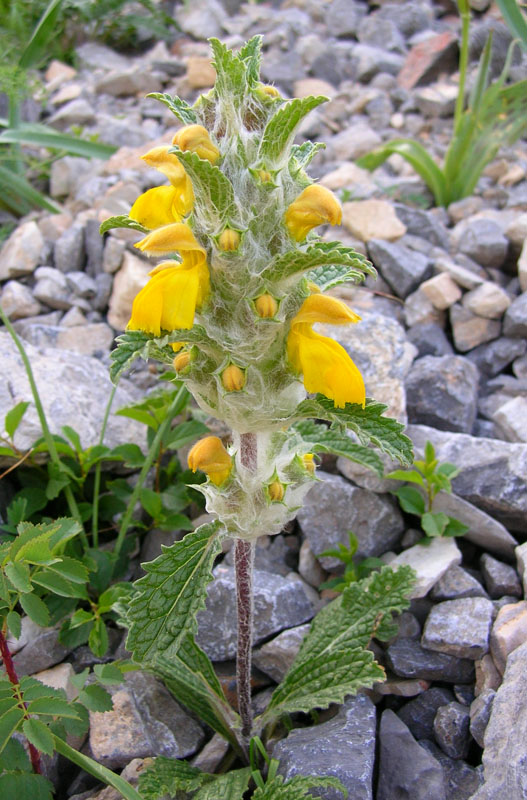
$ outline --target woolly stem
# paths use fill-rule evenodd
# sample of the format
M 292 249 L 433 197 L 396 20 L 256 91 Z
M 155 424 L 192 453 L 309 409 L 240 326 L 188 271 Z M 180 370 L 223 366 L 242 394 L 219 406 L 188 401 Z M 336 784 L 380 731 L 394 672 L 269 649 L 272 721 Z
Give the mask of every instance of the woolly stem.
M 253 606 L 252 573 L 254 554 L 254 542 L 237 539 L 235 545 L 235 565 L 238 627 L 237 634 L 237 665 L 236 669 L 238 706 L 242 722 L 242 736 L 244 740 L 244 747 L 248 746 L 252 728 L 251 681 L 251 652 L 253 632 Z M 250 472 L 255 472 L 257 464 L 257 439 L 255 434 L 248 433 L 240 435 L 240 457 L 242 465 Z
M 14 687 L 17 687 L 17 693 L 20 693 L 18 688 L 19 680 L 14 665 L 11 653 L 6 639 L 3 632 L 0 629 L 0 653 L 8 679 Z M 28 746 L 31 763 L 34 773 L 41 774 L 41 770 L 40 753 L 31 742 L 28 741 Z

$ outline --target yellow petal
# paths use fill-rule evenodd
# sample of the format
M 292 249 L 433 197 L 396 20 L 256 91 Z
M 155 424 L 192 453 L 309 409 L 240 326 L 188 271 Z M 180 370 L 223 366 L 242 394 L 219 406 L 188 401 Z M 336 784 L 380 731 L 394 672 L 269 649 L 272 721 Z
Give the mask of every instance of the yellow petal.
M 363 380 L 360 372 L 343 347 L 333 340 L 313 332 L 308 324 L 298 325 L 291 329 L 287 343 L 288 356 L 293 367 L 296 371 L 303 374 L 303 380 L 306 390 L 311 393 L 321 393 L 333 400 L 336 407 L 344 407 L 346 403 L 365 404 L 365 389 Z
M 169 153 L 169 145 L 153 148 L 141 157 L 148 165 L 157 169 L 161 172 L 169 179 L 171 184 L 177 191 L 174 196 L 174 207 L 179 219 L 187 215 L 192 209 L 194 201 L 194 195 L 191 181 L 185 171 L 183 166 L 174 154 Z
M 145 227 L 151 230 L 180 221 L 181 216 L 175 207 L 175 201 L 179 192 L 172 186 L 160 186 L 149 190 L 139 196 L 133 205 L 129 213 L 129 217 L 135 220 Z
M 232 460 L 220 439 L 214 436 L 208 436 L 196 443 L 191 449 L 188 455 L 188 466 L 194 472 L 199 469 L 205 472 L 214 484 L 219 485 L 224 482 L 231 472 L 232 466 Z
M 208 132 L 203 126 L 195 124 L 183 127 L 173 137 L 172 143 L 184 151 L 191 151 L 196 153 L 200 158 L 208 160 L 214 165 L 221 155 L 219 150 L 212 142 Z
M 342 211 L 339 203 L 331 191 L 320 185 L 312 184 L 305 189 L 288 208 L 284 217 L 285 223 L 292 237 L 298 241 L 303 240 L 311 229 L 321 224 L 329 223 L 333 225 L 340 224 L 342 217 Z
M 161 254 L 175 252 L 179 252 L 184 257 L 188 254 L 188 260 L 195 264 L 205 261 L 206 255 L 205 249 L 198 243 L 189 227 L 183 223 L 175 223 L 165 226 L 153 231 L 134 246 L 143 251 L 155 254 Z
M 161 330 L 190 329 L 193 324 L 199 288 L 199 275 L 197 267 L 187 268 L 179 264 L 174 267 L 164 268 L 154 273 L 147 284 L 139 293 L 134 300 L 130 322 L 127 326 L 129 330 L 141 330 L 159 337 Z
M 344 302 L 332 297 L 320 293 L 311 295 L 305 300 L 300 309 L 292 321 L 292 325 L 308 323 L 311 324 L 318 322 L 339 325 L 360 322 L 360 316 L 353 312 Z

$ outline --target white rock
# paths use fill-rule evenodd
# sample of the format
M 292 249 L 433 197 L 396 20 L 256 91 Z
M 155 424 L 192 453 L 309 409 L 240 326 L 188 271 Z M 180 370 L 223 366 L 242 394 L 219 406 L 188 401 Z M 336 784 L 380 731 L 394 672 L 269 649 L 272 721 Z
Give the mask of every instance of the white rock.
M 382 239 L 386 241 L 395 241 L 406 233 L 406 226 L 399 220 L 393 207 L 389 202 L 382 200 L 363 200 L 365 201 L 347 202 L 343 204 L 343 226 L 361 241 L 366 242 L 372 239 Z
M 442 310 L 447 309 L 461 298 L 462 293 L 458 285 L 448 273 L 443 272 L 426 281 L 421 284 L 420 289 L 423 293 L 430 301 L 435 308 Z
M 357 159 L 369 152 L 376 147 L 381 144 L 381 139 L 378 133 L 372 129 L 369 125 L 362 123 L 358 123 L 350 126 L 335 136 L 331 140 L 331 152 L 336 160 L 345 161 Z
M 404 551 L 391 561 L 390 565 L 394 568 L 404 565 L 410 565 L 417 573 L 417 582 L 410 597 L 415 598 L 424 597 L 450 567 L 461 564 L 462 557 L 454 538 L 434 538 L 429 545 L 418 544 Z
M 368 171 L 363 169 L 352 163 L 344 163 L 341 166 L 325 175 L 321 180 L 320 184 L 331 190 L 336 190 L 353 186 L 358 184 L 372 189 L 376 188 L 372 180 Z
M 109 302 L 108 321 L 113 328 L 119 331 L 124 331 L 130 318 L 133 301 L 138 292 L 145 286 L 148 280 L 148 274 L 152 266 L 131 253 L 125 252 L 122 265 L 115 277 L 112 294 Z
M 44 239 L 35 221 L 31 221 L 22 224 L 10 235 L 0 250 L 0 281 L 6 280 L 33 273 L 39 263 L 44 244 Z
M 458 265 L 446 258 L 440 258 L 435 261 L 434 268 L 440 272 L 447 272 L 460 287 L 470 290 L 475 288 L 483 283 L 485 279 L 477 273 Z
M 40 303 L 34 298 L 30 289 L 26 286 L 18 281 L 13 280 L 7 282 L 4 286 L 1 295 L 1 304 L 4 311 L 12 321 L 28 317 L 39 314 L 41 308 Z
M 497 423 L 508 441 L 515 442 L 527 442 L 527 397 L 518 396 L 509 400 L 498 408 L 492 415 L 492 419 Z
M 34 674 L 33 677 L 46 685 L 58 689 L 62 689 L 66 692 L 67 698 L 71 701 L 77 696 L 78 691 L 71 680 L 75 673 L 71 663 L 65 662 L 46 670 Z
M 515 552 L 517 561 L 517 570 L 523 585 L 525 594 L 527 594 L 527 542 L 521 545 L 520 545 L 515 548 Z
M 466 293 L 462 300 L 463 306 L 475 314 L 482 317 L 490 319 L 499 319 L 511 304 L 511 299 L 507 293 L 495 283 L 488 281 L 484 281 L 481 285 Z

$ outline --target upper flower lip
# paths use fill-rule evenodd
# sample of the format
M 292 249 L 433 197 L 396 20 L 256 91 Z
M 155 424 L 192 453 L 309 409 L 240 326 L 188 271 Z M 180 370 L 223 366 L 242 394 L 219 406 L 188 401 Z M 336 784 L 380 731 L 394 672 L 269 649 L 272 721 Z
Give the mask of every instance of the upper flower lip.
M 303 303 L 300 309 L 291 322 L 292 326 L 306 323 L 313 324 L 318 322 L 339 325 L 353 323 L 360 321 L 361 317 L 354 312 L 343 302 L 333 297 L 317 293 L 309 296 Z
M 342 220 L 342 210 L 338 201 L 332 192 L 323 186 L 312 184 L 305 188 L 287 209 L 284 216 L 285 223 L 292 237 L 299 242 L 305 238 L 311 229 L 319 225 L 327 223 L 334 225 L 340 224 Z

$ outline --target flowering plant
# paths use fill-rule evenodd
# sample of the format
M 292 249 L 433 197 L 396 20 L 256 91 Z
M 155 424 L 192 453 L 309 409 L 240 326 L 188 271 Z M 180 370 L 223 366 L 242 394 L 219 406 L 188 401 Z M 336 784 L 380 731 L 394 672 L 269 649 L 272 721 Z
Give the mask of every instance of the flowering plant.
M 313 330 L 316 323 L 341 325 L 358 323 L 360 318 L 341 301 L 323 292 L 345 281 L 360 281 L 374 269 L 362 255 L 338 243 L 321 240 L 312 230 L 322 224 L 340 224 L 342 211 L 331 191 L 313 183 L 304 170 L 321 145 L 292 143 L 300 121 L 326 98 L 282 99 L 275 88 L 259 82 L 261 37 L 254 37 L 236 54 L 212 38 L 216 85 L 192 106 L 166 94 L 151 95 L 169 107 L 182 124 L 169 145 L 152 149 L 142 158 L 168 178 L 169 184 L 150 189 L 137 199 L 128 215 L 104 221 L 101 232 L 117 226 L 133 228 L 145 235 L 135 246 L 145 253 L 163 258 L 135 299 L 128 328 L 113 355 L 113 380 L 138 357 L 153 358 L 172 367 L 193 395 L 201 409 L 228 424 L 233 435 L 229 444 L 212 435 L 198 442 L 189 453 L 189 467 L 205 471 L 208 480 L 198 486 L 215 521 L 196 529 L 147 566 L 128 609 L 129 634 L 127 644 L 135 659 L 161 675 L 178 698 L 247 757 L 250 739 L 274 727 L 283 714 L 324 707 L 382 678 L 383 672 L 365 648 L 371 636 L 386 633 L 391 612 L 402 609 L 410 580 L 409 571 L 382 570 L 346 592 L 318 616 L 290 672 L 275 693 L 265 713 L 253 721 L 250 694 L 252 611 L 251 576 L 254 542 L 262 534 L 278 534 L 294 516 L 316 478 L 315 452 L 337 452 L 382 474 L 384 465 L 371 444 L 406 465 L 412 462 L 411 444 L 397 421 L 381 416 L 386 407 L 366 398 L 363 377 L 343 346 Z M 229 706 L 210 662 L 194 641 L 197 612 L 203 607 L 213 564 L 224 537 L 234 537 L 238 619 L 237 686 L 239 715 Z

